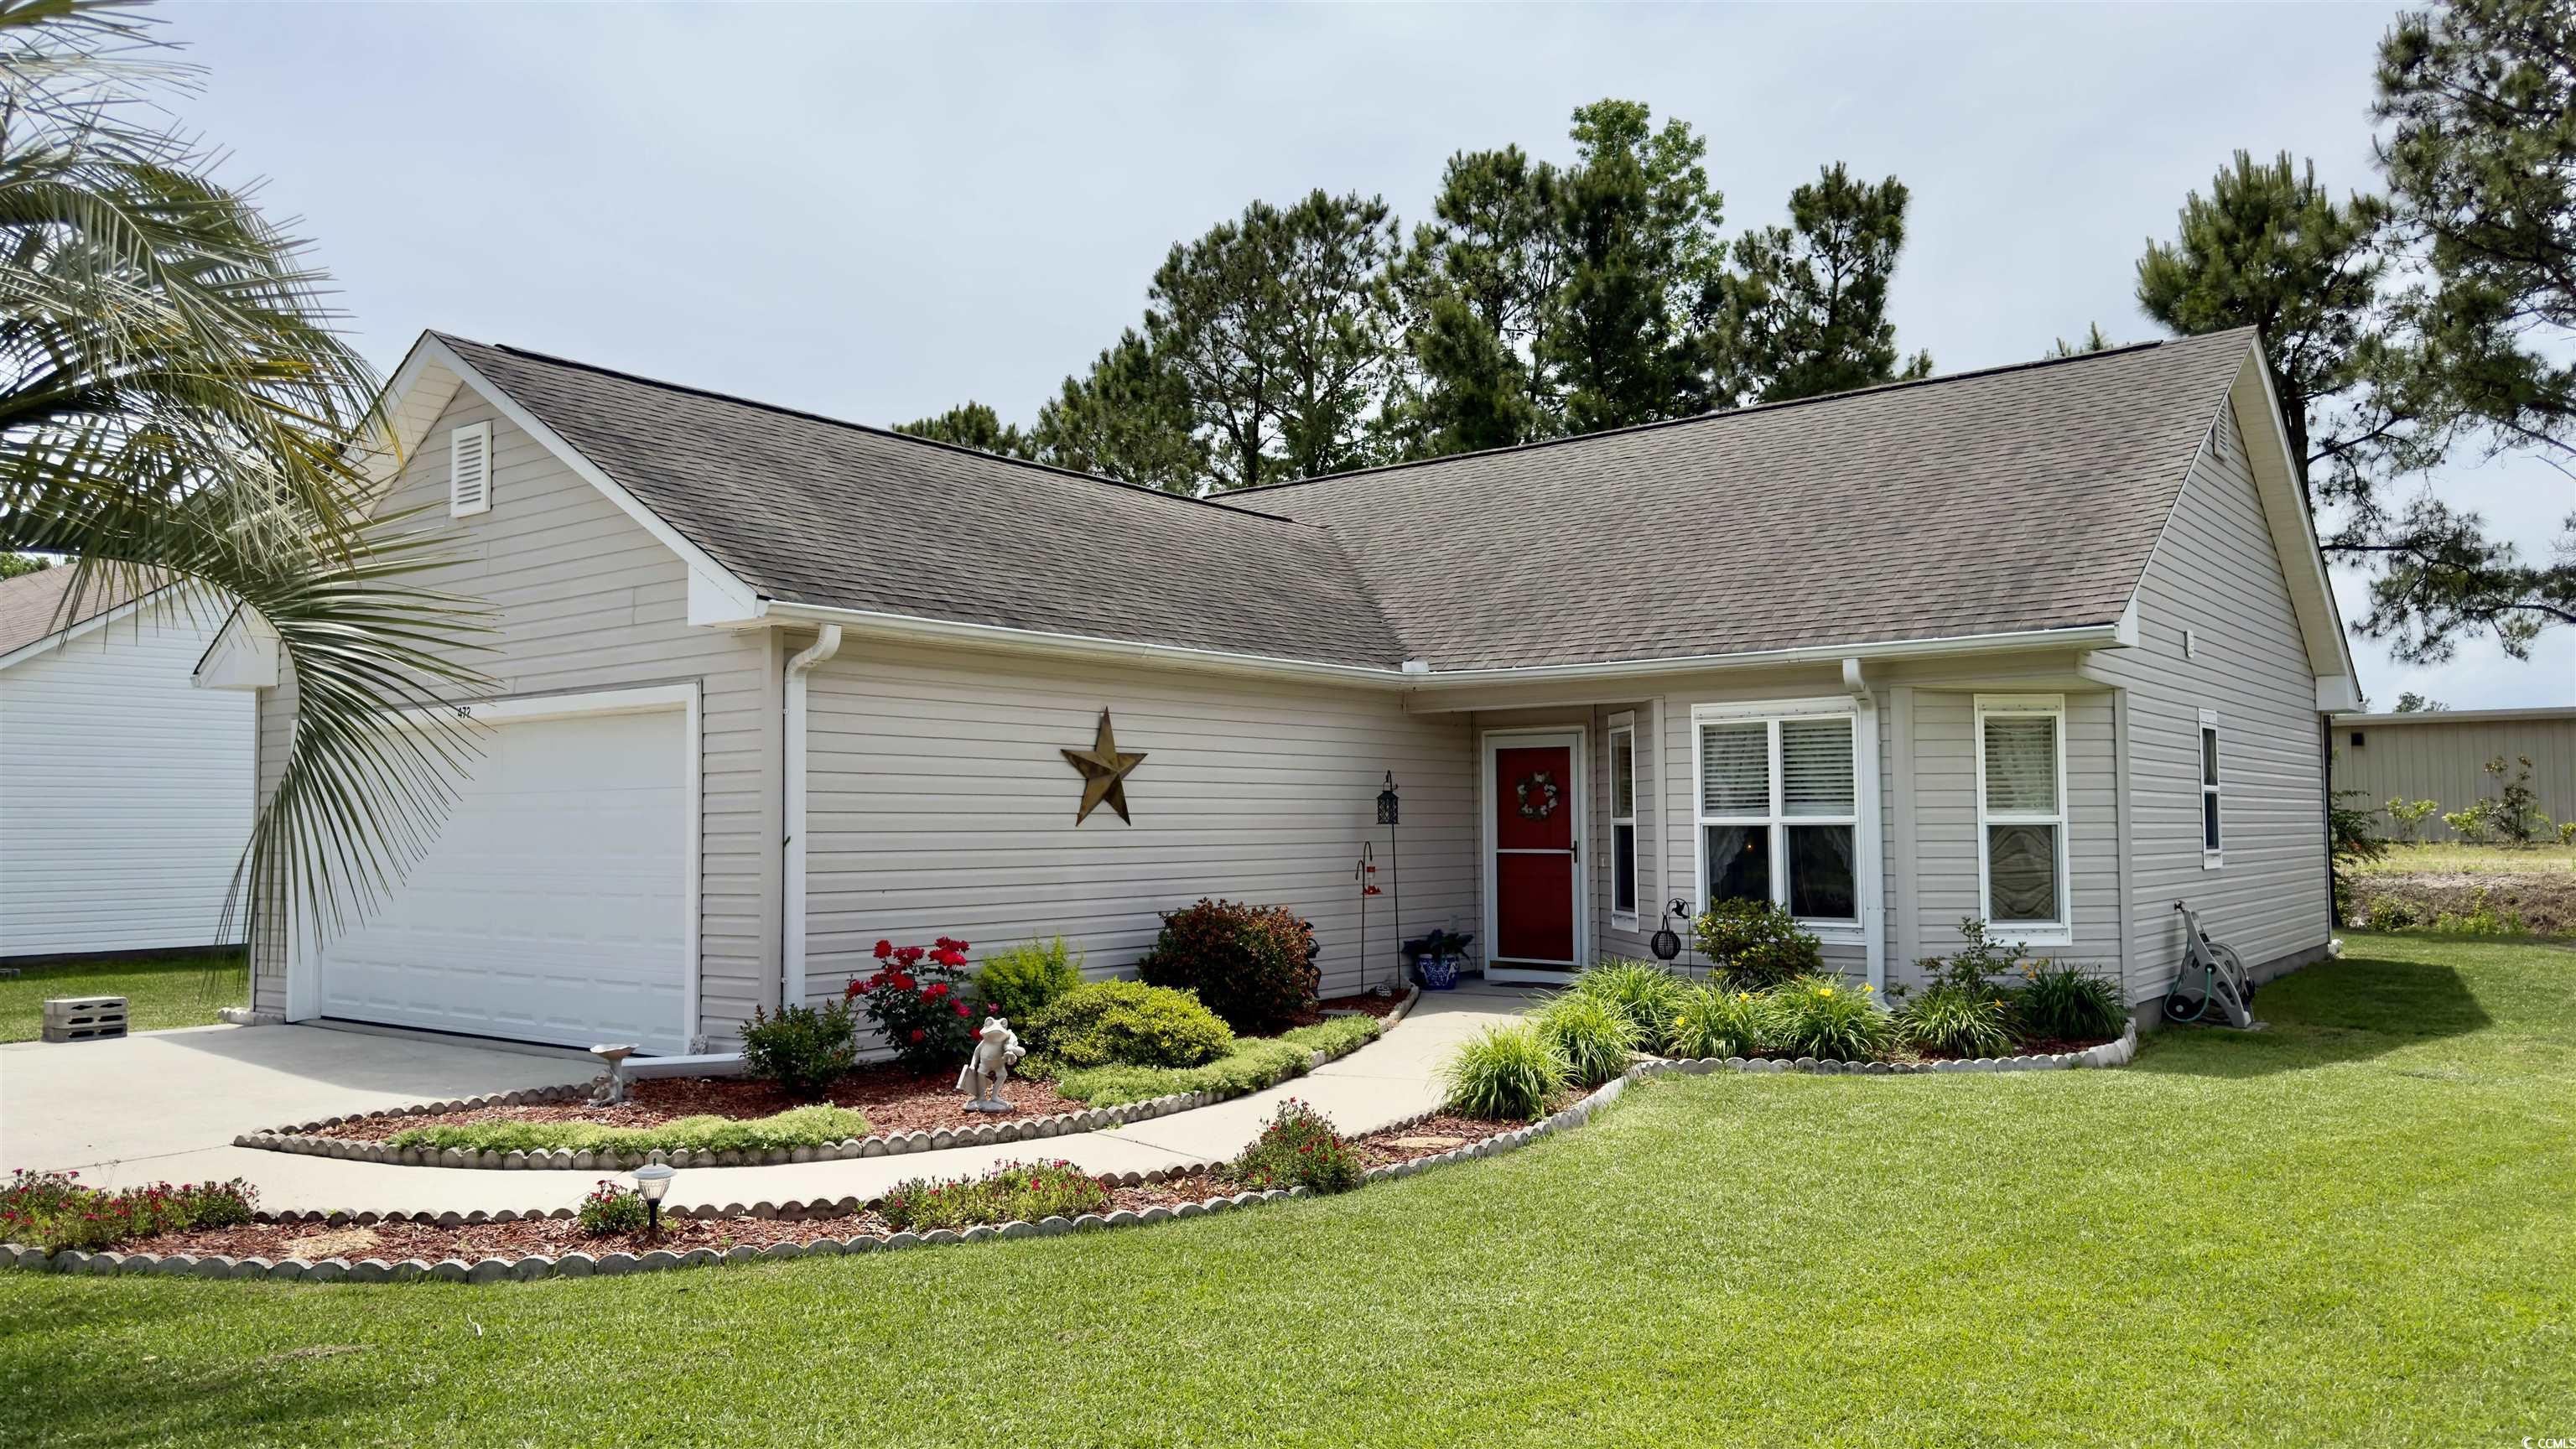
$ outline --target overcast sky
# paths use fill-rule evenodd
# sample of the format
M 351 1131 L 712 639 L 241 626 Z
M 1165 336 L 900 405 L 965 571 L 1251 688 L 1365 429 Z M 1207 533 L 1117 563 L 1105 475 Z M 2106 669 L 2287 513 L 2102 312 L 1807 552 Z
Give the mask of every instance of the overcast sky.
M 304 219 L 370 357 L 387 370 L 428 326 L 868 422 L 896 422 L 975 397 L 1017 421 L 1140 315 L 1146 281 L 1167 247 L 1262 198 L 1284 201 L 1315 187 L 1380 194 L 1407 220 L 1422 214 L 1448 154 L 1509 143 L 1563 161 L 1569 110 L 1604 95 L 1638 99 L 1699 129 L 1733 229 L 1779 219 L 1788 190 L 1834 159 L 1911 187 L 1910 236 L 1892 298 L 1902 345 L 1929 348 L 1942 372 L 2028 359 L 2097 320 L 2119 341 L 2158 335 L 2131 300 L 2134 257 L 2237 146 L 2311 156 L 2330 185 L 2368 188 L 2372 50 L 2394 11 L 2384 6 L 1465 8 L 695 7 L 203 3 L 161 11 L 210 75 L 179 113 L 266 181 L 270 209 Z M 2405 670 L 2356 640 L 2373 706 L 2422 689 L 2458 707 L 2576 703 L 2576 630 L 2557 630 L 2527 665 L 2476 642 L 2448 667 Z M 2467 497 L 2544 554 L 2576 483 L 2526 459 L 2464 470 Z M 2363 612 L 2354 579 L 2342 580 L 2347 615 Z

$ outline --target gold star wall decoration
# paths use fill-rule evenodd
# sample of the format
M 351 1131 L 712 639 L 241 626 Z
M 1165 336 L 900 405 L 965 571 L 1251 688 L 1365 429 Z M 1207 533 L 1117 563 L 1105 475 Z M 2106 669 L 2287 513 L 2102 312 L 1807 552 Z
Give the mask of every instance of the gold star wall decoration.
M 1078 826 L 1101 804 L 1107 802 L 1123 822 L 1132 823 L 1124 790 L 1124 780 L 1147 758 L 1143 753 L 1121 753 L 1116 746 L 1110 712 L 1104 709 L 1100 715 L 1095 742 L 1090 750 L 1063 749 L 1061 753 L 1086 779 L 1077 819 Z

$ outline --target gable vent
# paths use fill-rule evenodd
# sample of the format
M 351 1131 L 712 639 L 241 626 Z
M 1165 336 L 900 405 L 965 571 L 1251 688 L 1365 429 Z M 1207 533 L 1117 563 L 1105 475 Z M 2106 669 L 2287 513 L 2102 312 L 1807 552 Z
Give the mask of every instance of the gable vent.
M 450 513 L 454 518 L 486 512 L 491 508 L 491 424 L 487 421 L 456 427 L 451 433 Z

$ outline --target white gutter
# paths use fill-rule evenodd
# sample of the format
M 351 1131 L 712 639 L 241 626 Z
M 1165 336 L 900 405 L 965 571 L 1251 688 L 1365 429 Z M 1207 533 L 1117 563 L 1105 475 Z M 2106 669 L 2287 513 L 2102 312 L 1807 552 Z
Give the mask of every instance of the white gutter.
M 813 668 L 835 656 L 843 641 L 841 625 L 823 624 L 814 643 L 785 661 L 783 806 L 785 823 L 781 1006 L 802 1004 L 805 997 L 807 945 L 807 878 L 806 816 L 808 675 Z
M 1388 688 L 1425 689 L 1483 684 L 1609 678 L 1700 672 L 1715 669 L 1811 664 L 1839 665 L 1846 660 L 1882 660 L 1976 652 L 2110 648 L 2126 643 L 2119 623 L 1977 635 L 1942 636 L 1856 644 L 1833 644 L 1764 651 L 1561 665 L 1446 670 L 1335 664 L 1184 646 L 1154 644 L 1002 626 L 927 619 L 890 613 L 762 599 L 758 613 L 769 620 L 845 625 L 875 634 L 934 642 L 968 642 Z

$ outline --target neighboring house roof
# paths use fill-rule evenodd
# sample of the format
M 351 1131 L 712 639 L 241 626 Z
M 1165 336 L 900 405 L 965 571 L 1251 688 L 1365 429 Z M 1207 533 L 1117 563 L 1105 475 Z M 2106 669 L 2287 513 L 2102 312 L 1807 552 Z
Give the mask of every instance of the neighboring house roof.
M 2500 723 L 2576 720 L 2576 707 L 2526 707 L 2464 710 L 2449 709 L 2382 713 L 2338 713 L 2333 716 L 2334 726 L 2473 725 Z
M 790 604 L 1081 638 L 1387 670 L 1414 660 L 1440 672 L 1710 659 L 1796 649 L 2104 629 L 2121 621 L 2220 407 L 2259 360 L 2248 328 L 1191 500 L 547 356 L 432 334 L 445 353 L 555 436 L 685 543 L 763 598 Z
M 30 646 L 124 607 L 158 588 L 158 577 L 137 577 L 123 571 L 93 570 L 72 610 L 65 609 L 78 568 L 70 563 L 58 563 L 52 567 L 0 581 L 0 658 L 7 658 Z

